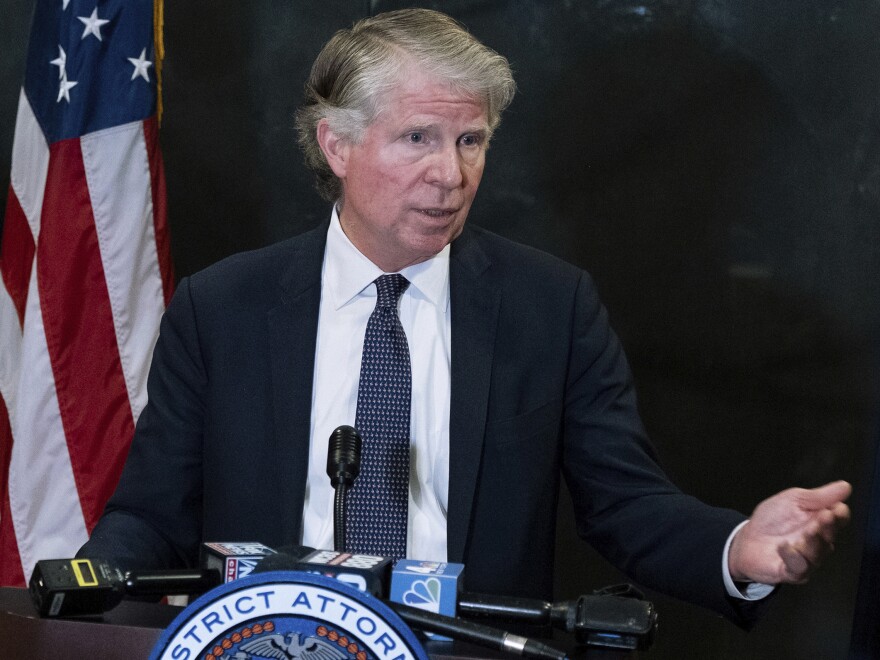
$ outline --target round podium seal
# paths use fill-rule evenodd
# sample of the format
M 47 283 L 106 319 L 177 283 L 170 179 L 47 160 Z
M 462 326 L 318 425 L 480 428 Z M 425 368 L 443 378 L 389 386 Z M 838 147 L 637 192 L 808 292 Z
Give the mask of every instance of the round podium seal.
M 386 605 L 377 598 L 332 578 L 297 571 L 277 571 L 251 576 L 225 584 L 203 595 L 181 612 L 161 636 L 150 656 L 151 660 L 428 660 L 427 653 L 408 626 Z

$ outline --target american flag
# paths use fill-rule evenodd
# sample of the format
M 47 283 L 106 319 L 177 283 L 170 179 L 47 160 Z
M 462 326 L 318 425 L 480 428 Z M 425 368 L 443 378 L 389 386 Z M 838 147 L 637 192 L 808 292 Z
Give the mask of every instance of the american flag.
M 23 585 L 38 559 L 72 556 L 91 531 L 117 482 L 146 393 L 146 376 L 161 316 L 173 288 L 166 223 L 164 177 L 158 142 L 156 110 L 157 88 L 153 0 L 37 0 L 30 38 L 24 86 L 20 95 L 12 157 L 11 177 L 0 247 L 0 585 Z

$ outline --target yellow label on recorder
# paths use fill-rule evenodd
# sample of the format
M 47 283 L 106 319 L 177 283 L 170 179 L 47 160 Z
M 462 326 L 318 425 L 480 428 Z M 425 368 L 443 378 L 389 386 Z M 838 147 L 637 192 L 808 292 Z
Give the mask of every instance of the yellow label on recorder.
M 90 560 L 86 559 L 71 560 L 71 562 L 78 585 L 85 587 L 98 585 L 98 581 L 95 574 Z

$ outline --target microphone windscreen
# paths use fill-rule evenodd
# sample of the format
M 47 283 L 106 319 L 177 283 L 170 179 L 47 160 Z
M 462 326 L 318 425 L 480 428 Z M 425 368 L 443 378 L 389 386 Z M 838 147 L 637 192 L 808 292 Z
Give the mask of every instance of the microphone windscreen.
M 360 435 L 352 426 L 343 425 L 336 428 L 331 434 L 328 447 L 327 472 L 334 487 L 340 484 L 351 485 L 359 474 L 362 442 Z

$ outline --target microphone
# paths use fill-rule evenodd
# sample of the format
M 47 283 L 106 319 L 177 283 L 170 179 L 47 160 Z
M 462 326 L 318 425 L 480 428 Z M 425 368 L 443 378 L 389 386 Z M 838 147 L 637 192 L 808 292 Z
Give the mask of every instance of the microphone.
M 356 429 L 347 425 L 343 425 L 336 428 L 332 433 L 329 439 L 327 466 L 327 473 L 335 490 L 334 511 L 334 551 L 345 552 L 346 493 L 359 474 L 362 440 Z
M 275 554 L 275 550 L 258 542 L 210 542 L 201 544 L 199 564 L 201 568 L 217 570 L 223 577 L 223 581 L 226 582 L 245 577 L 252 572 L 259 562 L 270 556 Z
M 126 596 L 151 596 L 200 594 L 221 584 L 220 576 L 217 571 L 208 569 L 194 570 L 189 569 L 135 572 L 123 572 L 120 567 L 106 560 L 81 558 L 73 559 L 38 560 L 29 582 L 29 590 L 33 602 L 39 614 L 44 617 L 97 616 L 115 607 Z
M 528 658 L 535 658 L 545 660 L 566 660 L 566 653 L 544 643 L 481 624 L 439 614 L 429 611 L 395 602 L 386 603 L 408 624 L 425 632 L 438 633 L 449 637 Z
M 401 559 L 395 565 L 391 575 L 390 592 L 390 600 L 447 616 L 455 616 L 457 612 L 457 602 L 463 586 L 465 565 L 457 563 Z M 436 634 L 432 637 L 439 641 L 451 641 L 446 637 Z
M 400 560 L 392 571 L 390 592 L 392 600 L 443 614 L 464 617 L 552 627 L 573 634 L 579 643 L 593 646 L 628 649 L 646 649 L 652 644 L 657 624 L 657 613 L 652 603 L 632 596 L 606 594 L 583 595 L 574 600 L 552 603 L 536 599 L 465 592 L 460 589 L 461 564 Z
M 461 616 L 492 617 L 541 625 L 551 624 L 554 628 L 573 634 L 577 642 L 585 645 L 635 650 L 646 650 L 653 642 L 657 627 L 658 616 L 653 604 L 637 597 L 606 594 L 581 595 L 577 599 L 553 603 L 533 599 L 470 593 L 464 592 L 459 598 L 458 611 Z

